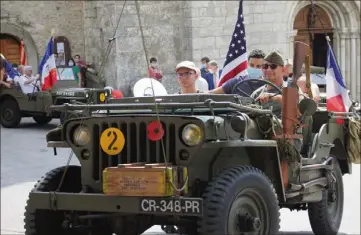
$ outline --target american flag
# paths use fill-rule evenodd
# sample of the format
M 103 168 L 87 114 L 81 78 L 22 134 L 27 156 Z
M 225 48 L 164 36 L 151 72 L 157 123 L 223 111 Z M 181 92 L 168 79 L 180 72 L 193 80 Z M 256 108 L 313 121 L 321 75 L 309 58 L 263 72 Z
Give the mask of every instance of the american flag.
M 240 0 L 237 20 L 228 51 L 226 59 L 218 86 L 222 86 L 222 84 L 231 79 L 235 77 L 243 76 L 247 74 L 247 61 L 246 40 L 243 10 L 243 0 Z

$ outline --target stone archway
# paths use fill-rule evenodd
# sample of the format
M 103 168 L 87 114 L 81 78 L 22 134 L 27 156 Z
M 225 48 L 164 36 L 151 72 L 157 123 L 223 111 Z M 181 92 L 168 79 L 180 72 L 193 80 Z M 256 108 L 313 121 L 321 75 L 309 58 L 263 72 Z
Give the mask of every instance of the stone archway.
M 13 36 L 17 38 L 19 40 L 22 38 L 24 41 L 25 49 L 27 57 L 28 64 L 32 66 L 33 67 L 33 71 L 34 73 L 38 73 L 39 60 L 38 51 L 35 43 L 30 34 L 22 28 L 16 25 L 11 23 L 1 22 L 1 28 L 0 33 L 4 34 L 8 34 Z
M 361 94 L 360 87 L 361 69 L 359 65 L 361 63 L 360 48 L 360 37 L 361 33 L 359 17 L 360 17 L 360 9 L 356 2 L 357 1 L 330 1 L 314 0 L 314 4 L 323 10 L 329 16 L 333 31 L 333 50 L 334 52 L 347 86 L 350 91 L 351 96 L 358 101 Z M 289 39 L 289 53 L 292 57 L 293 51 L 293 42 L 298 33 L 294 28 L 294 21 L 297 15 L 304 7 L 308 6 L 312 2 L 303 0 L 301 1 L 288 1 L 287 6 L 289 14 L 288 17 L 288 26 L 290 38 Z

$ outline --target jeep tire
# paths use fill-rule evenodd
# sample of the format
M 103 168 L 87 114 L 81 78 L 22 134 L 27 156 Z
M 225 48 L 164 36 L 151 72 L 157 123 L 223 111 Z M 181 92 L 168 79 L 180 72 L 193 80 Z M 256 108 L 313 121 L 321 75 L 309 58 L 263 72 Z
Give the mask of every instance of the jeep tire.
M 36 123 L 40 125 L 45 125 L 49 123 L 52 119 L 52 117 L 47 116 L 43 115 L 45 116 L 34 116 L 33 118 Z
M 4 99 L 0 104 L 0 123 L 3 127 L 8 128 L 14 128 L 18 126 L 19 125 L 22 118 L 20 110 L 17 101 L 11 98 L 9 99 Z
M 278 234 L 280 219 L 279 205 L 277 196 L 274 187 L 266 175 L 259 169 L 249 166 L 237 166 L 225 170 L 212 180 L 206 188 L 203 198 L 204 217 L 199 220 L 199 231 L 199 235 L 242 234 L 242 232 L 255 232 L 251 234 L 271 235 Z
M 342 219 L 344 203 L 344 192 L 342 174 L 338 161 L 336 159 L 333 155 L 334 159 L 334 170 L 332 171 L 336 179 L 336 183 L 335 183 L 329 188 L 323 190 L 322 200 L 320 202 L 312 203 L 308 203 L 308 210 L 309 220 L 313 231 L 315 235 L 334 235 L 338 234 L 338 233 Z
M 53 210 L 39 210 L 33 209 L 29 199 L 25 208 L 24 221 L 25 235 L 87 235 L 88 233 L 86 230 L 68 229 L 63 228 L 65 218 L 65 213 L 71 213 L 67 211 Z M 63 166 L 52 170 L 49 172 L 37 183 L 32 191 L 49 192 L 56 191 L 59 185 L 64 172 L 67 166 Z M 68 168 L 59 192 L 78 193 L 82 191 L 81 178 L 81 168 L 78 166 L 68 166 Z M 92 229 L 92 235 L 109 235 L 112 233 L 99 229 Z

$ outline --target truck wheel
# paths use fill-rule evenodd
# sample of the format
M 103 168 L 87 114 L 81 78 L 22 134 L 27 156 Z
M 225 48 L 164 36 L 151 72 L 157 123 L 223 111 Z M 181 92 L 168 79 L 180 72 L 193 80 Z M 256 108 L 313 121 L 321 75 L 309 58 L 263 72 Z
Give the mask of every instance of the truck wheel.
M 323 193 L 322 199 L 320 202 L 312 203 L 308 203 L 308 210 L 309 220 L 313 231 L 315 235 L 335 235 L 338 233 L 342 219 L 343 214 L 344 198 L 344 192 L 342 174 L 339 164 L 336 159 L 334 162 L 334 168 L 333 172 L 336 179 L 336 182 L 329 188 L 324 190 Z
M 74 234 L 85 235 L 89 234 L 84 229 L 83 233 L 78 230 L 70 228 L 64 228 L 67 223 L 65 221 L 67 213 L 71 218 L 71 213 L 67 211 L 39 210 L 35 210 L 28 199 L 25 209 L 24 218 L 25 226 L 24 224 L 25 231 L 25 235 L 76 235 Z M 34 187 L 32 191 L 49 192 L 56 191 L 66 168 L 66 165 L 52 170 L 45 175 Z M 81 168 L 78 166 L 69 166 L 63 181 L 62 186 L 59 191 L 60 192 L 78 193 L 82 190 L 81 179 Z M 108 235 L 112 233 L 99 232 L 93 232 L 94 235 Z
M 199 234 L 205 235 L 234 234 L 250 233 L 254 234 L 271 235 L 278 234 L 280 219 L 279 205 L 277 196 L 274 187 L 266 175 L 259 169 L 249 166 L 237 166 L 226 170 L 213 180 L 207 187 L 203 196 L 204 202 L 204 216 L 199 222 Z
M 45 116 L 34 116 L 33 118 L 36 123 L 40 125 L 45 125 L 49 123 L 52 119 L 51 117 Z
M 4 99 L 0 104 L 0 121 L 2 126 L 6 128 L 14 128 L 18 126 L 21 120 L 21 113 L 18 105 L 16 101 L 12 99 Z

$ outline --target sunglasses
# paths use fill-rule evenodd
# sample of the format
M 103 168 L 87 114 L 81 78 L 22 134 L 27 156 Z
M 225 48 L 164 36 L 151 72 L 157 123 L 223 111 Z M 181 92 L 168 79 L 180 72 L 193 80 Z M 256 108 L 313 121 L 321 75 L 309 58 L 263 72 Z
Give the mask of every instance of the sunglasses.
M 178 73 L 176 74 L 177 78 L 186 77 L 190 76 L 196 73 L 184 72 L 186 73 Z
M 269 67 L 273 70 L 277 68 L 279 66 L 275 64 L 263 64 L 262 67 L 262 69 L 266 69 L 265 70 L 269 68 Z

